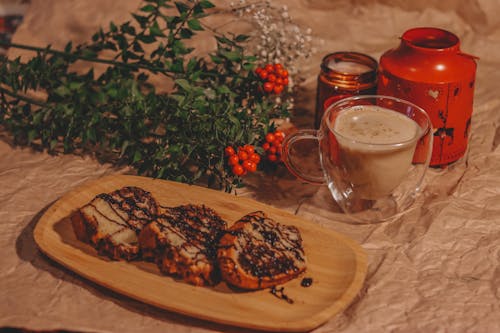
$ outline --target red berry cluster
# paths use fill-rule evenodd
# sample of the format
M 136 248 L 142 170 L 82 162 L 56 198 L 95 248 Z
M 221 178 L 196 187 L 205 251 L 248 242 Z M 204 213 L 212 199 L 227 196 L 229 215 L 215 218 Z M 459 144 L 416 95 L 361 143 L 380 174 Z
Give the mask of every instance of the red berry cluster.
M 281 64 L 277 63 L 278 64 L 267 64 L 262 67 L 258 67 L 255 72 L 264 82 L 262 88 L 265 92 L 279 94 L 283 91 L 284 87 L 288 85 L 289 81 L 288 72 Z
M 234 175 L 239 176 L 244 175 L 248 172 L 254 172 L 257 170 L 257 166 L 261 159 L 260 155 L 255 152 L 254 146 L 250 145 L 246 145 L 238 148 L 237 153 L 232 146 L 227 146 L 225 149 L 225 154 L 228 159 L 227 161 L 228 165 L 232 167 L 232 171 Z
M 269 161 L 274 163 L 278 163 L 281 161 L 282 147 L 282 143 L 284 139 L 285 135 L 282 131 L 277 130 L 274 132 L 268 132 L 265 138 L 265 142 L 262 145 L 262 147 L 266 153 L 266 156 Z

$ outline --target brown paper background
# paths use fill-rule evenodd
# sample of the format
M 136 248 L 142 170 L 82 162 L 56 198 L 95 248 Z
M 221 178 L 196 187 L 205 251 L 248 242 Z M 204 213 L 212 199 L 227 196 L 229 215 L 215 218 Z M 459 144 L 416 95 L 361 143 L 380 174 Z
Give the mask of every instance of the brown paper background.
M 430 170 L 426 177 L 427 188 L 409 213 L 402 220 L 378 225 L 355 226 L 334 222 L 338 215 L 326 188 L 302 184 L 283 171 L 272 177 L 251 175 L 248 188 L 237 192 L 292 212 L 347 235 L 358 241 L 369 254 L 369 267 L 365 284 L 359 296 L 346 310 L 314 331 L 323 332 L 500 332 L 500 152 L 499 148 L 500 98 L 497 87 L 500 80 L 500 20 L 498 0 L 446 1 L 359 0 L 355 1 L 293 0 L 273 3 L 286 3 L 294 20 L 304 27 L 311 27 L 319 49 L 312 61 L 301 64 L 307 79 L 292 120 L 300 127 L 312 127 L 316 77 L 321 57 L 329 52 L 347 50 L 367 53 L 378 59 L 382 53 L 398 44 L 398 38 L 406 29 L 418 26 L 434 26 L 452 31 L 460 37 L 462 51 L 479 57 L 470 150 L 467 158 L 444 170 Z M 100 164 L 90 157 L 57 156 L 9 146 L 4 140 L 0 142 L 0 325 L 38 329 L 65 329 L 98 332 L 234 332 L 243 330 L 185 317 L 130 300 L 83 279 L 41 255 L 34 242 L 32 232 L 37 220 L 48 206 L 66 192 L 81 183 L 107 174 L 129 172 Z M 80 1 L 32 0 L 23 22 L 14 37 L 15 42 L 63 47 L 68 39 L 77 43 L 88 39 L 99 25 L 107 26 L 108 21 L 123 22 L 139 5 L 138 1 Z M 10 50 L 12 56 L 26 53 Z

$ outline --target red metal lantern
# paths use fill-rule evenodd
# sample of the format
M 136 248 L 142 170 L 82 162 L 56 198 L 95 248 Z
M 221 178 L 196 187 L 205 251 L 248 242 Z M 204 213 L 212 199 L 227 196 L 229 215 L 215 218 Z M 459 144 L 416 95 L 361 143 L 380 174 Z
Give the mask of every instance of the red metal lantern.
M 398 97 L 412 102 L 424 109 L 429 115 L 433 125 L 434 137 L 433 151 L 430 166 L 444 166 L 461 158 L 466 152 L 471 122 L 476 66 L 475 57 L 461 52 L 459 38 L 452 33 L 445 30 L 434 28 L 414 28 L 405 32 L 401 38 L 401 42 L 399 46 L 384 53 L 380 59 L 377 94 Z

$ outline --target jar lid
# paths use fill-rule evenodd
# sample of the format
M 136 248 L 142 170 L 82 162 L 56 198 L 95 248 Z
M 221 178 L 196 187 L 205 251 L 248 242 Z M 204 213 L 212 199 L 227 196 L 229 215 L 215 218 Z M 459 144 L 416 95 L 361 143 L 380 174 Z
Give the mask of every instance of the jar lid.
M 433 51 L 439 50 L 456 52 L 459 51 L 460 41 L 456 35 L 448 31 L 442 29 L 429 27 L 420 27 L 418 28 L 414 28 L 406 31 L 401 38 L 405 42 L 412 47 L 422 49 L 429 49 Z
M 321 65 L 321 69 L 323 78 L 334 84 L 346 89 L 359 89 L 360 86 L 367 87 L 377 84 L 376 83 L 378 64 L 376 60 L 368 55 L 356 52 L 346 51 L 327 54 L 323 59 Z

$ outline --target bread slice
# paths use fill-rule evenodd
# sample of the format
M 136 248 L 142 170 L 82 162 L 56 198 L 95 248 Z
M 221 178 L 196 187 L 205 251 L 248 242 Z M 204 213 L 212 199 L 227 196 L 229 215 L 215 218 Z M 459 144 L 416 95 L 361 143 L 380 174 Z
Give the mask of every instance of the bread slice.
M 77 238 L 94 246 L 100 254 L 104 255 L 116 260 L 120 259 L 131 260 L 140 256 L 137 236 L 144 226 L 150 223 L 158 213 L 158 204 L 149 192 L 137 187 L 128 186 L 110 193 L 102 193 L 96 196 L 91 202 L 74 212 L 71 217 L 72 225 Z
M 270 218 L 262 211 L 256 211 L 243 217 L 227 230 L 219 242 L 218 255 L 218 261 L 222 279 L 231 285 L 244 289 L 250 290 L 268 288 L 288 281 L 296 277 L 306 269 L 306 261 L 300 233 L 296 227 L 279 224 Z
M 216 285 L 220 280 L 220 275 L 216 263 L 218 240 L 228 224 L 213 210 L 203 205 L 188 204 L 171 208 L 161 207 L 165 210 L 156 220 L 144 228 L 139 235 L 139 242 L 144 258 L 153 259 L 164 274 L 180 278 L 189 283 L 196 285 Z

